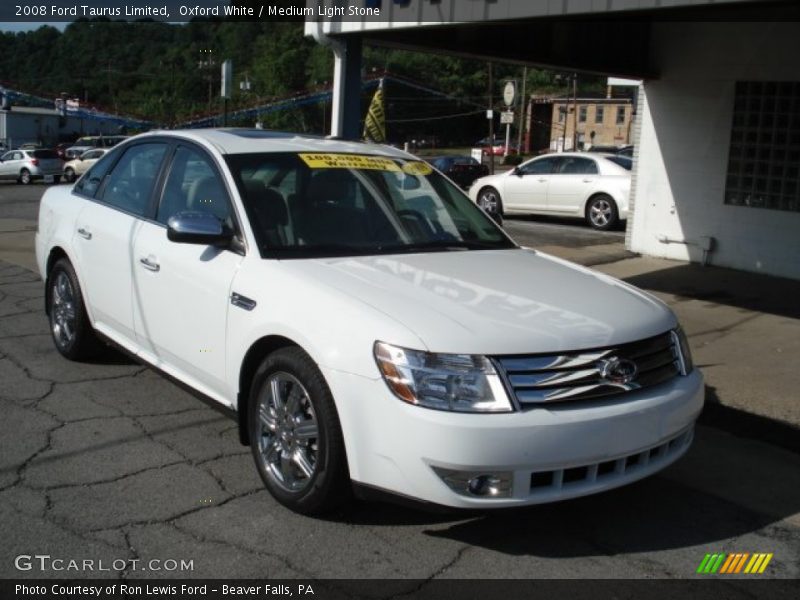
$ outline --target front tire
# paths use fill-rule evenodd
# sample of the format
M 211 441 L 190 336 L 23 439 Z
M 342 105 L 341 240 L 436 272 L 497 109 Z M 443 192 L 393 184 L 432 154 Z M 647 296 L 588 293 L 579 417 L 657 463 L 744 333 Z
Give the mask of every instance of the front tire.
M 619 220 L 617 207 L 615 202 L 612 197 L 606 194 L 599 194 L 592 197 L 587 204 L 586 213 L 586 219 L 589 225 L 595 229 L 605 231 L 613 229 L 617 224 Z
M 503 208 L 502 199 L 498 191 L 492 187 L 487 187 L 480 190 L 477 200 L 477 204 L 481 208 L 491 217 L 500 224 L 502 224 L 503 212 Z
M 24 185 L 29 185 L 32 181 L 32 177 L 30 171 L 26 169 L 22 169 L 19 178 L 19 182 Z
M 350 496 L 350 481 L 342 433 L 332 394 L 316 364 L 301 348 L 290 347 L 275 351 L 264 360 L 256 373 L 250 390 L 248 422 L 252 452 L 258 471 L 268 490 L 277 501 L 294 511 L 303 514 L 322 514 L 337 507 Z
M 76 274 L 70 262 L 63 257 L 57 261 L 49 273 L 47 281 L 47 302 L 51 333 L 56 349 L 67 359 L 77 361 L 89 358 L 96 354 L 100 345 L 89 320 Z

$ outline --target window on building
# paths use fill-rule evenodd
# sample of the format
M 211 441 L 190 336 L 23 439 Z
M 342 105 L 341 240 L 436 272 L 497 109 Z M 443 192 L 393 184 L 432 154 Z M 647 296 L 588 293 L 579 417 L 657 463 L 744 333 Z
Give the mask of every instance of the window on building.
M 625 107 L 623 106 L 619 106 L 617 107 L 616 118 L 616 123 L 617 125 L 624 124 L 625 120 Z
M 596 109 L 595 118 L 595 123 L 599 123 L 597 124 L 603 123 L 604 117 L 604 107 L 599 105 Z
M 565 120 L 566 108 L 562 106 L 558 107 L 559 118 L 559 122 L 563 122 Z
M 800 82 L 737 82 L 735 90 L 734 107 L 726 185 L 725 204 L 800 212 Z
M 581 106 L 579 110 L 579 122 L 584 123 L 586 122 L 587 118 L 587 107 L 585 106 Z

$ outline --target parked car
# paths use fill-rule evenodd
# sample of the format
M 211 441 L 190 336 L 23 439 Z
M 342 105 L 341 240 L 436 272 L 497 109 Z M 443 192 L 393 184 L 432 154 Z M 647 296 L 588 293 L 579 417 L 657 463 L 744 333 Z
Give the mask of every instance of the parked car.
M 63 174 L 65 181 L 72 182 L 78 177 L 88 170 L 93 164 L 109 151 L 105 148 L 95 148 L 85 152 L 75 159 L 69 161 L 64 165 Z
M 632 158 L 634 147 L 633 145 L 593 145 L 587 150 L 593 153 L 612 154 Z
M 112 343 L 184 385 L 237 420 L 242 442 L 250 445 L 260 478 L 278 501 L 301 513 L 320 513 L 346 500 L 353 490 L 363 494 L 377 490 L 447 506 L 484 509 L 550 502 L 607 490 L 656 473 L 687 452 L 703 401 L 703 381 L 673 312 L 658 299 L 614 279 L 516 245 L 466 195 L 426 163 L 388 147 L 255 130 L 224 129 L 145 133 L 107 152 L 74 186 L 50 187 L 41 200 L 36 241 L 37 262 L 45 284 L 46 310 L 55 347 L 65 358 L 81 360 L 103 351 L 100 341 Z
M 528 161 L 509 171 L 476 180 L 469 191 L 470 198 L 490 214 L 537 214 L 580 217 L 585 219 L 593 228 L 606 231 L 616 226 L 619 221 L 627 219 L 630 182 L 630 172 L 604 157 L 590 153 L 568 153 L 547 154 Z
M 23 184 L 29 184 L 35 180 L 44 179 L 51 179 L 56 183 L 60 181 L 63 163 L 58 157 L 55 151 L 46 149 L 22 150 L 7 151 L 0 158 L 0 179 L 9 180 L 15 180 Z
M 65 157 L 70 160 L 76 158 L 88 150 L 95 148 L 110 148 L 127 139 L 127 136 L 85 136 L 80 138 L 71 146 L 65 150 Z
M 506 154 L 505 147 L 506 149 L 505 139 L 496 137 L 491 145 L 489 142 L 489 138 L 487 137 L 477 141 L 475 147 L 480 147 L 484 156 L 490 155 L 495 156 L 503 156 Z M 517 154 L 519 149 L 518 145 L 512 141 L 509 145 L 509 149 L 508 154 Z
M 483 164 L 470 156 L 443 156 L 439 157 L 430 157 L 426 159 L 427 162 L 451 179 L 461 187 L 467 189 L 477 178 L 485 176 L 489 174 L 489 169 L 487 165 Z
M 40 149 L 42 148 L 41 144 L 40 144 L 36 142 L 27 142 L 29 143 L 24 143 L 20 145 L 17 149 L 22 150 L 33 150 Z

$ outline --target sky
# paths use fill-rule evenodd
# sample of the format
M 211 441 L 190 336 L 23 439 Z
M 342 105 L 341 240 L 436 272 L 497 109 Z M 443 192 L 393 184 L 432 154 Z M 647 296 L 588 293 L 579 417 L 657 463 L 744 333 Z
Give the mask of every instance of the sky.
M 69 24 L 66 22 L 0 22 L 0 31 L 9 31 L 13 32 L 34 30 L 44 25 L 49 25 L 57 28 L 62 31 Z

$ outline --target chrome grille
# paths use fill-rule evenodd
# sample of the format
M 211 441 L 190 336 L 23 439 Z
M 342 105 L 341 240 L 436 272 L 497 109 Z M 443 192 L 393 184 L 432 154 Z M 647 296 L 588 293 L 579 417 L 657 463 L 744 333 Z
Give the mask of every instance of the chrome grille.
M 523 409 L 546 403 L 583 400 L 622 394 L 662 383 L 681 373 L 681 359 L 675 333 L 671 332 L 643 340 L 611 347 L 552 355 L 505 356 L 494 357 L 507 384 Z

